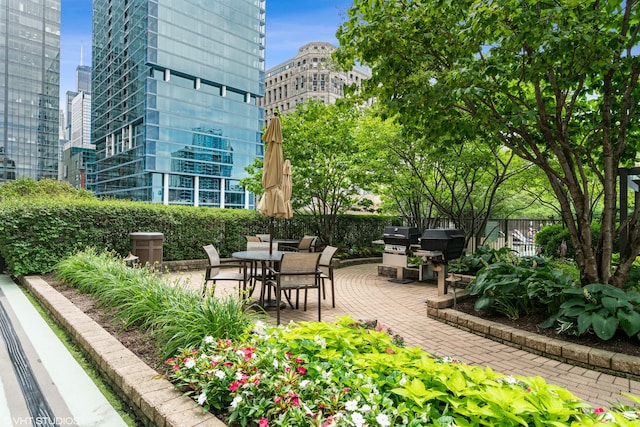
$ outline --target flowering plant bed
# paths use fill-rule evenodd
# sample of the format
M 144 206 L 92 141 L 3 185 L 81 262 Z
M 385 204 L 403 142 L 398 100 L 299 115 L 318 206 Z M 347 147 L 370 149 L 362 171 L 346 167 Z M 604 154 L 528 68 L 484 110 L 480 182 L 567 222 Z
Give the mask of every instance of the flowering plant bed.
M 564 389 L 547 383 L 540 377 L 506 376 L 478 366 L 470 366 L 450 358 L 436 358 L 417 348 L 407 348 L 397 345 L 387 333 L 365 328 L 365 324 L 344 316 L 335 323 L 307 323 L 291 324 L 285 327 L 268 327 L 260 322 L 241 341 L 217 340 L 207 336 L 199 347 L 183 349 L 180 353 L 166 361 L 169 379 L 194 398 L 204 411 L 211 411 L 231 425 L 286 426 L 385 426 L 396 425 L 417 426 L 428 425 L 437 426 L 520 425 L 591 426 L 607 421 L 607 425 L 640 425 L 635 411 L 629 408 L 607 411 L 600 408 L 594 409 Z

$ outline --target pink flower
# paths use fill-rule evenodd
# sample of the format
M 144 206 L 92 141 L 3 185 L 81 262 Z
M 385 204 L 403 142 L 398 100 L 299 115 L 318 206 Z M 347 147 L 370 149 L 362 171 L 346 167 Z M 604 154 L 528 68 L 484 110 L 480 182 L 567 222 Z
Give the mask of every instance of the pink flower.
M 597 407 L 599 408 L 594 408 L 594 414 L 601 414 L 605 413 L 605 409 L 601 407 Z
M 287 351 L 285 354 L 285 355 L 287 358 L 291 358 L 293 355 L 293 354 Z
M 301 366 L 297 368 L 299 375 L 305 375 L 307 373 L 307 369 L 305 367 Z
M 276 396 L 274 399 L 274 403 L 278 403 L 283 399 L 279 396 Z
M 239 388 L 241 384 L 238 381 L 233 381 L 229 387 L 230 391 L 235 391 Z
M 299 357 L 298 357 L 295 359 L 296 363 L 300 363 L 299 364 L 303 363 L 303 359 Z
M 390 348 L 387 348 L 385 349 L 386 353 L 391 354 L 395 354 L 395 351 L 394 350 Z
M 259 427 L 267 427 L 268 425 L 268 421 L 267 419 L 263 417 L 259 422 Z

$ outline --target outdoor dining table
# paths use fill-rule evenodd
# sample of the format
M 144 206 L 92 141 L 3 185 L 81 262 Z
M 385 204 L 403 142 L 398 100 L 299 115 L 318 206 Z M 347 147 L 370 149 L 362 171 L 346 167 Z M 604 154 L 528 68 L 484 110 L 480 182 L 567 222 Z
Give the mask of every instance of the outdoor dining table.
M 235 258 L 247 261 L 253 261 L 261 263 L 263 281 L 261 289 L 259 302 L 264 309 L 276 309 L 276 304 L 275 300 L 271 300 L 269 296 L 265 301 L 264 289 L 265 291 L 265 283 L 264 281 L 267 275 L 267 266 L 271 263 L 279 262 L 285 252 L 283 251 L 276 251 L 270 252 L 266 250 L 253 250 L 249 251 L 241 251 L 232 253 L 232 257 Z

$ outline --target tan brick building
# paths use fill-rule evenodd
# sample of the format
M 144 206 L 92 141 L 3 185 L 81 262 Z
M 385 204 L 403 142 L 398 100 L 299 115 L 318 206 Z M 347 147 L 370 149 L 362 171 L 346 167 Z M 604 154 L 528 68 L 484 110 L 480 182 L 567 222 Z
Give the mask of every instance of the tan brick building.
M 267 70 L 265 76 L 265 96 L 256 102 L 265 109 L 265 121 L 267 122 L 273 117 L 276 110 L 284 114 L 295 110 L 297 104 L 305 102 L 310 99 L 319 100 L 330 105 L 344 96 L 344 87 L 353 83 L 359 84 L 370 77 L 370 72 L 362 68 L 355 68 L 349 71 L 339 71 L 332 65 L 331 54 L 337 49 L 334 45 L 324 42 L 313 42 L 302 46 L 295 57 Z

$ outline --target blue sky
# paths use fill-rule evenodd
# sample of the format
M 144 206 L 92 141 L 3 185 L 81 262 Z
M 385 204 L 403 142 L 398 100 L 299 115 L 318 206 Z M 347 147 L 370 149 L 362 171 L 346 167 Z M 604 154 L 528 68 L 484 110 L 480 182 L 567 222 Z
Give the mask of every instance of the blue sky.
M 266 67 L 267 69 L 297 54 L 299 47 L 311 41 L 323 41 L 337 44 L 335 33 L 338 27 L 345 19 L 348 7 L 352 4 L 352 0 L 267 0 Z M 82 49 L 82 64 L 91 66 L 91 0 L 61 0 L 61 74 L 60 93 L 75 89 L 75 69 L 80 63 Z

